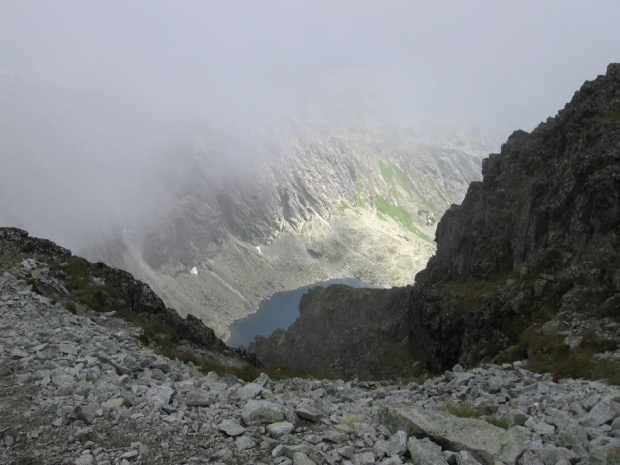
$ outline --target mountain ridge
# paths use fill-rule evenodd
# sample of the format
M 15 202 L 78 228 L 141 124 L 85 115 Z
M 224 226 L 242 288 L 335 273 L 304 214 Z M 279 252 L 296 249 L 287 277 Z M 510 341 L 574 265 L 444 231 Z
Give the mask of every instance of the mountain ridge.
M 373 309 L 360 302 L 355 306 L 360 315 L 389 312 L 408 315 L 401 321 L 410 331 L 404 338 L 401 329 L 384 331 L 385 337 L 395 339 L 391 344 L 406 343 L 409 349 L 408 367 L 435 371 L 448 368 L 456 363 L 471 366 L 497 356 L 508 361 L 527 356 L 538 369 L 552 369 L 572 375 L 600 376 L 619 366 L 617 324 L 620 301 L 619 249 L 620 199 L 620 155 L 617 142 L 620 138 L 620 64 L 610 64 L 605 75 L 583 85 L 564 109 L 531 132 L 515 131 L 503 146 L 500 154 L 492 154 L 483 163 L 483 181 L 471 183 L 461 206 L 452 206 L 440 221 L 436 233 L 437 251 L 425 270 L 418 273 L 415 284 L 400 291 L 402 309 L 392 309 L 387 296 L 393 291 L 372 291 L 386 296 L 383 304 Z M 302 314 L 286 333 L 280 332 L 267 339 L 257 337 L 254 352 L 266 361 L 285 365 L 303 334 L 309 323 Z M 340 334 L 340 342 L 324 348 L 320 332 L 312 341 L 304 341 L 307 364 L 327 368 L 352 341 L 343 336 L 345 327 L 324 328 L 330 334 Z M 330 293 L 312 290 L 304 303 L 314 308 L 335 308 L 336 302 L 347 307 L 359 291 L 342 287 Z M 362 370 L 368 359 L 360 348 L 344 368 L 350 374 Z M 314 356 L 310 345 L 333 354 L 325 360 Z M 597 361 L 591 357 L 609 351 L 612 355 Z M 560 359 L 570 360 L 573 366 L 558 363 Z
M 174 158 L 162 181 L 170 196 L 144 230 L 131 230 L 113 235 L 85 252 L 87 258 L 104 261 L 127 270 L 149 283 L 167 303 L 199 317 L 222 337 L 226 337 L 229 324 L 257 310 L 260 301 L 278 292 L 333 278 L 352 277 L 384 286 L 409 282 L 435 249 L 431 238 L 437 218 L 449 204 L 464 193 L 466 181 L 477 176 L 479 157 L 467 152 L 467 141 L 459 141 L 444 146 L 421 147 L 416 135 L 405 132 L 368 134 L 362 141 L 359 134 L 346 132 L 337 137 L 327 129 L 311 128 L 301 135 L 285 134 L 277 142 L 245 142 L 253 150 L 265 150 L 265 162 L 247 161 L 240 173 L 232 173 L 228 164 L 220 176 L 214 156 L 220 153 L 217 145 L 197 145 L 187 152 Z M 380 148 L 382 139 L 392 139 L 391 145 Z M 188 273 L 195 267 L 198 275 Z

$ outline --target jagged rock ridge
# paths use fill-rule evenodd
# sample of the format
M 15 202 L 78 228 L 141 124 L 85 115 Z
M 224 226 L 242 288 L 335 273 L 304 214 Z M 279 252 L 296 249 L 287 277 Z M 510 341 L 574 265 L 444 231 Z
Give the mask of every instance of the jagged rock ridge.
M 48 240 L 30 237 L 27 232 L 16 228 L 0 228 L 0 259 L 9 260 L 21 257 L 34 257 L 39 261 L 44 260 L 48 264 L 41 263 L 37 270 L 29 274 L 33 286 L 40 294 L 62 301 L 73 309 L 80 304 L 94 305 L 98 310 L 116 311 L 125 308 L 138 317 L 174 332 L 174 339 L 193 345 L 196 352 L 206 351 L 219 362 L 236 364 L 256 363 L 255 357 L 240 350 L 227 347 L 214 333 L 212 329 L 207 327 L 197 318 L 190 315 L 183 319 L 176 310 L 167 308 L 162 301 L 147 284 L 135 279 L 132 275 L 124 271 L 110 267 L 102 263 L 92 264 L 81 258 L 73 256 L 70 251 Z
M 498 355 L 506 359 L 528 356 L 539 369 L 554 369 L 572 374 L 606 377 L 614 374 L 620 366 L 618 323 L 620 303 L 620 174 L 620 64 L 610 64 L 606 75 L 584 84 L 562 111 L 530 133 L 516 131 L 502 147 L 501 153 L 491 155 L 483 163 L 483 181 L 471 184 L 462 205 L 451 207 L 439 223 L 436 236 L 437 251 L 425 270 L 419 273 L 414 286 L 401 289 L 399 298 L 394 300 L 393 291 L 375 290 L 372 303 L 383 302 L 372 307 L 354 299 L 358 291 L 343 287 L 328 293 L 312 290 L 305 305 L 325 310 L 319 317 L 333 322 L 325 313 L 339 310 L 335 303 L 357 302 L 355 310 L 362 314 L 408 315 L 399 323 L 408 328 L 407 340 L 412 358 L 427 368 L 439 371 L 459 362 L 469 366 Z M 255 352 L 269 362 L 286 364 L 301 336 L 317 335 L 303 344 L 309 361 L 327 367 L 354 342 L 345 334 L 346 326 L 327 327 L 317 334 L 304 331 L 310 323 L 303 315 L 287 332 L 256 341 Z M 402 340 L 402 327 L 389 323 L 384 337 Z M 312 344 L 332 354 L 324 363 L 313 357 Z M 362 365 L 351 356 L 345 363 L 352 373 Z M 329 352 L 323 341 L 333 341 Z M 323 334 L 339 334 L 339 338 L 329 338 Z

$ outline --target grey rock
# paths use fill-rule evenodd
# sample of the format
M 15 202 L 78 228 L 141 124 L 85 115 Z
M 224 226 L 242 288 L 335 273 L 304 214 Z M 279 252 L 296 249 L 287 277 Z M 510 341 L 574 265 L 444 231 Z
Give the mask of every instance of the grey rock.
M 377 456 L 381 457 L 385 455 L 389 457 L 394 456 L 403 456 L 407 450 L 407 436 L 405 432 L 401 431 L 397 431 L 388 441 L 384 440 L 379 440 L 374 444 L 373 448 Z
M 558 430 L 557 437 L 557 445 L 571 449 L 577 445 L 587 448 L 588 444 L 588 439 L 586 430 L 575 422 L 571 422 Z
M 378 465 L 402 465 L 403 463 L 400 457 L 398 456 L 392 456 L 394 457 L 389 457 L 380 461 Z
M 147 390 L 145 395 L 149 403 L 153 405 L 157 408 L 160 408 L 169 404 L 172 397 L 175 391 L 171 387 L 163 385 L 162 386 L 154 385 Z
M 235 445 L 239 451 L 242 451 L 254 448 L 256 445 L 255 441 L 253 440 L 248 436 L 244 435 L 235 439 Z
M 364 453 L 359 453 L 354 455 L 352 461 L 353 465 L 372 465 L 376 463 L 375 460 L 374 454 L 371 452 L 362 452 Z
M 134 459 L 138 457 L 139 455 L 139 451 L 137 450 L 131 450 L 133 451 L 128 451 L 124 453 L 119 457 L 121 460 L 124 459 L 129 461 Z
M 389 407 L 382 412 L 383 420 L 393 431 L 402 430 L 409 435 L 422 435 L 442 444 L 451 450 L 461 451 L 466 450 L 484 464 L 491 464 L 497 460 L 505 462 L 514 463 L 526 447 L 525 442 L 529 435 L 516 426 L 506 431 L 483 421 L 469 418 L 458 418 L 443 412 L 426 410 L 413 406 L 406 407 Z
M 221 462 L 232 464 L 234 459 L 233 452 L 227 447 L 223 447 L 213 453 L 212 457 L 217 459 L 221 459 L 223 461 Z
M 247 426 L 258 425 L 266 423 L 276 423 L 284 420 L 284 410 L 281 406 L 266 400 L 249 400 L 242 409 L 241 416 L 243 421 Z
M 542 435 L 549 434 L 553 434 L 555 431 L 555 427 L 544 422 L 536 422 L 530 417 L 524 424 L 524 426 L 529 428 L 535 432 Z
M 11 359 L 15 360 L 25 358 L 29 356 L 30 354 L 23 350 L 18 348 L 15 348 L 11 350 L 10 355 Z
M 561 460 L 565 460 L 573 463 L 578 458 L 575 453 L 565 448 L 560 448 L 556 447 L 551 444 L 548 444 L 541 448 L 534 450 L 527 450 L 520 459 L 520 463 L 523 465 L 537 465 L 541 464 L 546 465 L 556 465 Z
M 84 454 L 79 457 L 75 460 L 74 465 L 90 465 L 94 464 L 94 458 L 92 455 L 88 454 Z
M 266 373 L 261 373 L 257 379 L 254 381 L 264 387 L 268 386 L 267 385 L 270 381 L 270 379 Z
M 466 385 L 476 376 L 472 373 L 468 372 L 458 372 L 456 373 L 455 374 L 455 381 L 454 381 L 456 385 Z
M 410 437 L 407 444 L 407 447 L 414 463 L 421 465 L 435 465 L 447 464 L 442 455 L 441 447 L 431 441 L 430 439 L 426 438 L 419 440 L 414 437 Z
M 442 456 L 445 461 L 449 464 L 455 464 L 457 463 L 457 459 L 458 453 L 453 451 L 445 450 L 446 451 L 442 451 Z
M 591 427 L 597 427 L 613 420 L 620 415 L 620 404 L 610 399 L 606 399 L 593 406 L 584 418 L 579 421 L 582 426 Z
M 240 436 L 246 432 L 245 428 L 239 424 L 230 420 L 225 420 L 216 427 L 227 435 L 233 437 Z
M 296 452 L 293 456 L 293 465 L 316 465 L 316 462 L 315 462 L 308 457 L 305 453 L 301 452 Z
M 530 419 L 528 415 L 520 411 L 517 411 L 512 413 L 511 418 L 512 416 L 512 424 L 515 425 L 523 426 L 528 419 Z
M 270 424 L 266 428 L 270 436 L 274 438 L 274 439 L 278 439 L 284 435 L 289 434 L 293 431 L 295 427 L 292 423 L 286 422 L 278 422 Z
M 599 448 L 590 451 L 590 457 L 592 460 L 592 462 L 596 461 L 601 464 L 620 464 L 620 446 L 616 445 L 606 445 Z
M 278 444 L 272 451 L 271 455 L 275 458 L 282 457 L 284 453 L 285 446 L 282 444 Z
M 605 433 L 595 433 L 600 435 L 591 440 L 588 444 L 588 450 L 594 450 L 607 445 L 611 445 L 620 446 L 620 438 L 606 436 Z M 592 430 L 589 431 L 592 432 Z
M 355 448 L 351 446 L 346 446 L 337 449 L 337 453 L 341 456 L 347 459 L 351 459 L 353 456 L 355 452 Z
M 458 455 L 456 457 L 456 461 L 457 465 L 481 465 L 479 461 L 478 461 L 467 451 L 460 451 Z
M 260 394 L 263 389 L 263 385 L 256 383 L 249 383 L 244 386 L 240 388 L 237 392 L 238 395 L 241 400 L 247 400 L 256 398 Z
M 290 445 L 282 445 L 279 452 L 279 455 L 282 455 L 292 460 L 295 454 L 298 453 L 308 454 L 310 452 L 310 448 L 306 444 L 302 444 Z M 274 451 L 275 453 L 275 448 Z
M 192 391 L 187 393 L 185 397 L 185 403 L 189 406 L 208 406 L 212 404 L 216 401 L 215 397 L 207 392 L 199 391 Z
M 75 355 L 79 354 L 77 349 L 74 345 L 66 343 L 60 343 L 58 347 L 60 352 L 66 354 L 71 355 Z
M 336 443 L 341 443 L 348 440 L 349 439 L 349 435 L 345 433 L 339 431 L 333 430 L 328 430 L 323 433 L 323 439 L 329 442 Z
M 151 377 L 154 379 L 162 381 L 165 381 L 167 378 L 166 374 L 161 370 L 156 368 L 152 370 L 151 371 Z
M 301 418 L 314 422 L 318 422 L 323 416 L 322 412 L 314 408 L 307 406 L 301 406 L 295 409 L 295 413 Z
M 152 368 L 157 369 L 164 373 L 170 373 L 172 369 L 170 364 L 168 360 L 162 359 L 158 359 L 157 361 L 152 364 Z

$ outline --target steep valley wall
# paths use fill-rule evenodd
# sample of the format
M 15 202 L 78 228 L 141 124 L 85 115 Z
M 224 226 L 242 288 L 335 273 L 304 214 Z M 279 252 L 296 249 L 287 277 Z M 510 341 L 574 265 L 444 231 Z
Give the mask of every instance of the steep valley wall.
M 370 299 L 360 298 L 362 291 L 344 287 L 311 291 L 302 304 L 302 315 L 288 331 L 257 339 L 253 350 L 263 361 L 285 365 L 305 356 L 305 364 L 315 369 L 334 369 L 334 359 L 324 355 L 348 353 L 347 359 L 340 358 L 338 370 L 349 375 L 364 369 L 369 360 L 360 333 L 375 341 L 377 332 L 386 339 L 385 350 L 390 351 L 405 343 L 409 362 L 394 368 L 394 375 L 406 375 L 412 369 L 444 370 L 458 362 L 468 367 L 485 360 L 510 361 L 528 357 L 533 368 L 569 376 L 616 377 L 620 370 L 620 333 L 620 64 L 611 64 L 606 75 L 586 83 L 558 115 L 539 125 L 531 134 L 516 130 L 498 153 L 483 161 L 483 181 L 472 183 L 461 206 L 452 206 L 439 222 L 436 235 L 437 251 L 425 270 L 418 273 L 415 284 L 399 290 L 376 290 Z M 351 333 L 347 321 L 367 321 L 366 329 Z M 335 313 L 352 312 L 343 322 Z M 305 339 L 298 353 L 295 348 L 303 333 Z M 322 331 L 315 327 L 317 320 L 327 323 Z
M 181 312 L 198 316 L 221 337 L 226 337 L 230 323 L 256 310 L 260 301 L 277 292 L 336 277 L 353 277 L 385 286 L 404 285 L 412 281 L 436 249 L 432 240 L 437 220 L 450 204 L 460 201 L 470 180 L 478 178 L 482 150 L 480 143 L 466 134 L 429 140 L 402 130 L 391 133 L 384 129 L 362 134 L 308 127 L 302 134 L 286 133 L 268 144 L 260 137 L 246 149 L 254 153 L 242 164 L 230 167 L 218 146 L 197 144 L 167 161 L 160 178 L 162 189 L 168 193 L 167 200 L 147 223 L 113 234 L 82 252 L 90 259 L 99 260 L 127 270 L 150 284 L 167 303 Z

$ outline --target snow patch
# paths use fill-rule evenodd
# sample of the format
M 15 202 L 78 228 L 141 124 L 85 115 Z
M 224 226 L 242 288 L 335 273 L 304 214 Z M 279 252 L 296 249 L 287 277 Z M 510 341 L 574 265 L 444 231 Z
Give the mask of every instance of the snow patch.
M 190 271 L 190 273 L 194 275 L 198 275 L 197 267 L 193 267 Z
M 255 246 L 255 247 L 259 254 L 262 254 L 261 247 L 259 246 Z

